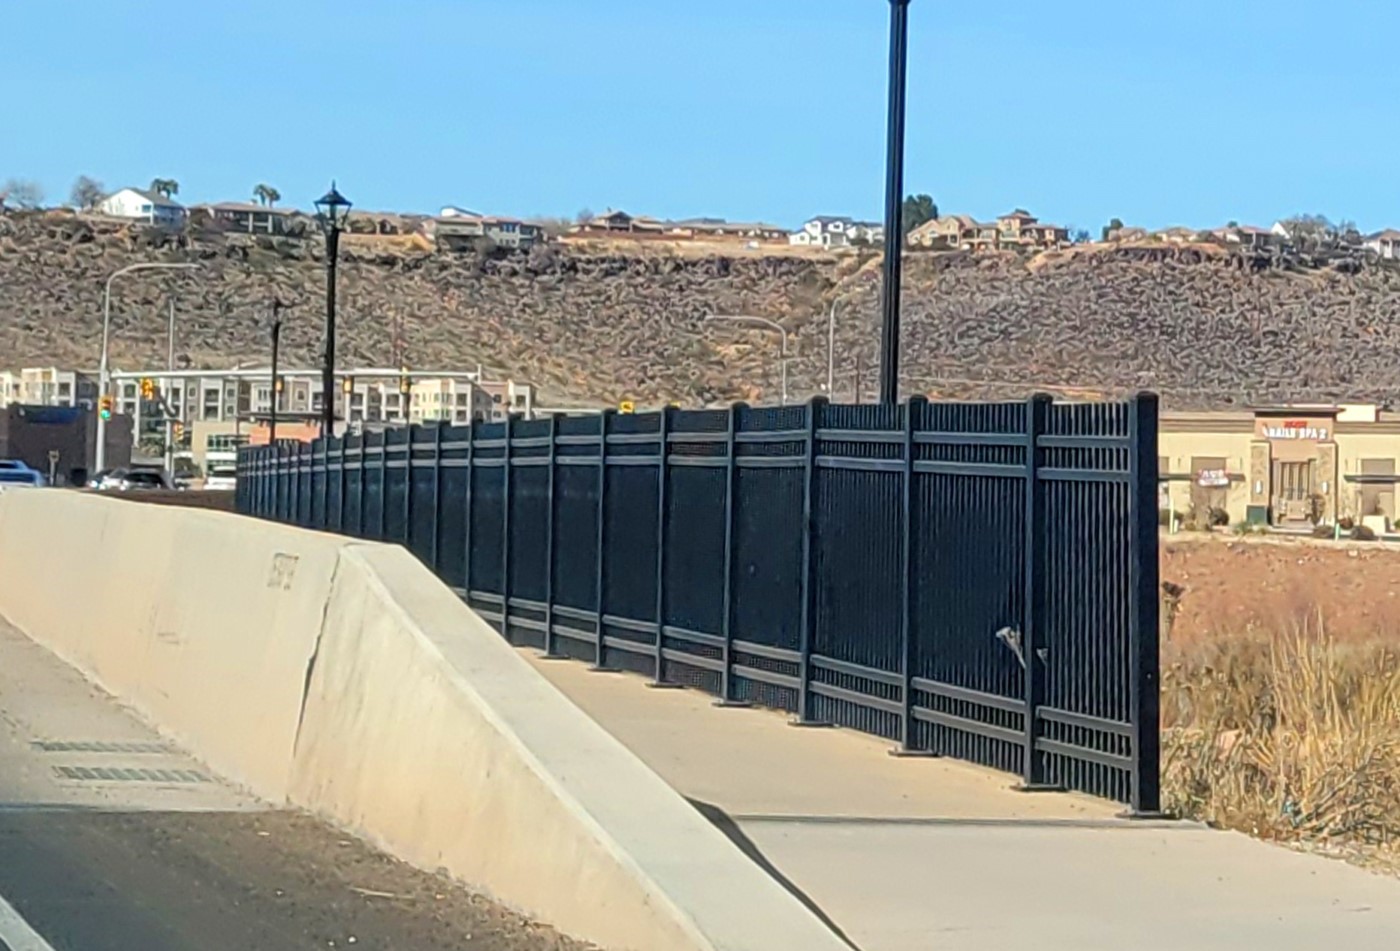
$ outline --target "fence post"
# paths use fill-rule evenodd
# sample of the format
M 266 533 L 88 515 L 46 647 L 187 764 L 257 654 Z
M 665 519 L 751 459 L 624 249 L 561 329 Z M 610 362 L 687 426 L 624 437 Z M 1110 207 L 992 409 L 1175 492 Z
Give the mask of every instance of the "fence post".
M 336 437 L 331 437 L 323 441 L 322 452 L 322 458 L 323 478 L 321 484 L 321 513 L 319 521 L 314 518 L 314 501 L 311 520 L 317 529 L 324 530 L 328 529 L 330 523 L 329 502 L 329 489 L 331 474 L 331 450 Z M 312 485 L 314 491 L 315 482 L 313 476 Z
M 443 431 L 446 425 L 440 424 L 434 430 L 433 455 L 433 505 L 430 538 L 430 566 L 437 575 L 440 561 L 440 528 L 442 484 L 442 453 Z
M 405 488 L 403 508 L 403 526 L 402 539 L 405 547 L 412 553 L 412 525 L 413 465 L 414 441 L 415 432 L 421 430 L 421 426 L 414 424 L 410 424 L 407 431 L 407 442 L 405 446 Z
M 1130 693 L 1133 761 L 1130 795 L 1131 814 L 1140 818 L 1160 815 L 1159 632 L 1160 593 L 1158 539 L 1158 400 L 1156 394 L 1141 392 L 1130 404 L 1129 431 L 1129 595 L 1130 599 L 1129 628 Z
M 501 626 L 500 634 L 511 642 L 509 624 L 511 527 L 512 434 L 517 413 L 509 412 L 505 419 L 503 463 L 501 571 Z
M 563 656 L 558 653 L 553 618 L 553 611 L 555 563 L 555 535 L 556 509 L 558 414 L 550 414 L 548 429 L 548 451 L 546 499 L 546 558 L 544 588 L 544 635 L 543 656 L 547 658 L 558 658 Z
M 668 502 L 667 498 L 668 478 L 667 464 L 670 432 L 672 423 L 672 408 L 666 405 L 660 412 L 658 420 L 658 461 L 656 541 L 657 545 L 656 566 L 654 671 L 648 686 L 655 688 L 674 688 L 682 684 L 665 681 L 664 635 L 666 612 L 665 585 L 666 549 L 668 538 Z
M 337 478 L 339 487 L 337 497 L 336 532 L 345 534 L 345 497 L 347 485 L 346 470 L 348 464 L 347 451 L 351 433 L 347 431 L 340 440 L 337 470 Z
M 1041 497 L 1039 440 L 1047 428 L 1052 398 L 1045 394 L 1036 394 L 1029 399 L 1026 406 L 1024 533 L 1024 613 L 1020 639 L 1020 651 L 1023 668 L 1023 702 L 1025 707 L 1023 729 L 1023 781 L 1018 788 L 1023 791 L 1062 790 L 1062 786 L 1045 782 L 1044 760 L 1036 747 L 1041 733 L 1038 711 L 1044 702 L 1045 668 L 1038 651 L 1043 639 L 1040 627 L 1044 614 L 1045 534 L 1045 513 Z
M 606 664 L 605 626 L 604 621 L 606 608 L 605 571 L 607 536 L 606 531 L 606 506 L 608 481 L 607 464 L 608 455 L 607 442 L 610 429 L 610 421 L 615 411 L 609 408 L 599 414 L 599 462 L 595 565 L 595 634 L 596 638 L 594 663 L 590 669 L 596 671 L 611 671 Z
M 470 575 L 472 548 L 472 529 L 474 510 L 474 468 L 475 464 L 474 451 L 477 424 L 475 419 L 468 424 L 466 455 L 466 481 L 464 498 L 463 565 L 463 601 L 470 604 L 471 579 Z
M 289 498 L 294 496 L 299 486 L 298 482 L 300 477 L 298 468 L 292 464 L 292 445 L 281 446 L 278 454 L 277 475 L 280 492 L 280 499 L 274 511 L 274 519 L 285 522 L 293 522 L 293 505 Z M 299 452 L 300 446 L 299 442 L 295 447 Z
M 302 489 L 302 459 L 306 450 L 314 451 L 314 443 L 308 444 L 297 442 L 295 450 L 295 462 L 290 465 L 293 478 L 289 480 L 291 491 L 291 496 L 289 500 L 284 497 L 287 509 L 284 521 L 292 524 L 300 524 L 300 504 Z
M 923 408 L 928 403 L 925 397 L 917 395 L 911 397 L 903 407 L 903 456 L 901 520 L 901 605 L 900 628 L 901 651 L 900 662 L 901 689 L 900 746 L 889 752 L 898 756 L 933 756 L 933 751 L 916 749 L 912 742 L 914 695 L 913 679 L 917 644 L 914 613 L 914 598 L 916 565 L 915 532 L 915 493 L 916 429 L 923 418 Z
M 734 542 L 734 527 L 736 511 L 736 480 L 737 468 L 736 437 L 741 417 L 748 405 L 736 402 L 729 409 L 726 434 L 725 507 L 721 633 L 723 640 L 722 655 L 723 667 L 720 696 L 714 705 L 746 707 L 752 704 L 734 699 L 732 679 L 734 635 L 732 621 Z
M 282 477 L 281 454 L 281 444 L 273 444 L 269 450 L 270 459 L 265 463 L 261 491 L 260 515 L 266 518 L 279 519 L 281 514 L 280 500 L 281 488 L 279 481 Z
M 817 437 L 821 412 L 827 402 L 825 396 L 812 397 L 806 407 L 806 431 L 804 443 L 804 480 L 800 588 L 801 594 L 799 657 L 799 681 L 798 710 L 791 724 L 797 726 L 830 726 L 830 722 L 814 720 L 812 716 L 811 661 L 816 622 L 813 541 L 815 530 L 815 505 Z
M 390 431 L 386 429 L 381 432 L 380 449 L 379 511 L 379 528 L 374 540 L 387 541 L 388 474 L 388 452 L 390 440 L 389 435 Z
M 367 452 L 369 437 L 368 432 L 362 432 L 358 439 L 359 445 L 358 465 L 359 473 L 358 485 L 359 489 L 357 503 L 358 512 L 357 521 L 357 537 L 364 538 L 368 537 L 368 531 L 365 523 L 366 501 L 368 490 L 366 478 Z

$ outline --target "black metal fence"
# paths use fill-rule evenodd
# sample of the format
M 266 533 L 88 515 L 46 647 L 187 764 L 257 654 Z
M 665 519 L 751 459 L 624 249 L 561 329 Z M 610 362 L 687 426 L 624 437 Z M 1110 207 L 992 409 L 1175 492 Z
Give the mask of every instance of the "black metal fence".
M 710 691 L 725 700 L 791 710 L 796 722 L 842 724 L 898 741 L 900 751 L 954 756 L 1021 774 L 1027 788 L 1069 788 L 1127 802 L 1139 813 L 1158 809 L 1157 403 L 1146 393 L 1127 403 L 1054 404 L 1047 398 L 996 404 L 830 405 L 573 416 L 462 427 L 428 426 L 246 450 L 240 455 L 237 506 L 243 513 L 405 545 L 515 643 Z

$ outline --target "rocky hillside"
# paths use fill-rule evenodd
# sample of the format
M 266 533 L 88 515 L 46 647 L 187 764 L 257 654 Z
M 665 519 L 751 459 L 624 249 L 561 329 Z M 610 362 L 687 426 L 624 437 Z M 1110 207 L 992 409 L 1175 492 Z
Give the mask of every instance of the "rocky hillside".
M 639 248 L 619 252 L 556 246 L 503 257 L 441 254 L 408 239 L 354 237 L 342 245 L 341 362 L 390 366 L 400 353 L 410 367 L 476 366 L 537 381 L 550 403 L 675 399 L 689 406 L 734 398 L 777 399 L 777 340 L 752 330 L 702 322 L 708 313 L 751 314 L 777 319 L 792 332 L 791 391 L 798 398 L 820 391 L 826 380 L 828 306 L 839 298 L 835 354 L 836 398 L 849 399 L 859 379 L 867 398 L 874 392 L 878 341 L 878 260 L 872 257 L 768 256 L 697 257 Z M 1088 396 L 1157 388 L 1171 407 L 1203 407 L 1267 401 L 1359 399 L 1390 401 L 1400 386 L 1400 271 L 1376 265 L 1353 272 L 1257 267 L 1217 249 L 1083 249 L 1037 258 L 911 255 L 906 266 L 903 379 L 907 389 L 948 396 L 1017 397 L 1039 387 Z M 322 249 L 318 241 L 272 240 L 214 234 L 157 235 L 110 223 L 53 214 L 0 216 L 0 367 L 97 364 L 103 281 L 117 267 L 145 260 L 195 261 L 198 275 L 137 274 L 119 279 L 114 296 L 113 353 L 116 366 L 160 365 L 165 360 L 165 300 L 174 291 L 179 313 L 178 363 L 199 368 L 266 360 L 268 303 L 275 297 L 294 303 L 283 334 L 288 363 L 315 364 L 323 311 Z

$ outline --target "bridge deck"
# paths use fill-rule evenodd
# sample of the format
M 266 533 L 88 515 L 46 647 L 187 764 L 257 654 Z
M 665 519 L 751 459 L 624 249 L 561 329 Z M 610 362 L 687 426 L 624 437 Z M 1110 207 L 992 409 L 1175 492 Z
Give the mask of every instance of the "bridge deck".
M 850 731 L 794 729 L 772 711 L 715 708 L 708 696 L 692 691 L 650 690 L 638 676 L 589 672 L 582 664 L 541 660 L 530 651 L 532 661 L 554 684 L 720 824 L 743 848 L 806 899 L 862 951 L 1035 947 L 1047 951 L 1129 947 L 1142 951 L 1225 949 L 1252 946 L 1313 951 L 1320 947 L 1392 949 L 1400 932 L 1400 882 L 1317 856 L 1305 855 L 1189 823 L 1137 822 L 1116 818 L 1117 807 L 1085 796 L 1013 792 L 1012 777 L 953 760 L 891 758 L 883 741 Z

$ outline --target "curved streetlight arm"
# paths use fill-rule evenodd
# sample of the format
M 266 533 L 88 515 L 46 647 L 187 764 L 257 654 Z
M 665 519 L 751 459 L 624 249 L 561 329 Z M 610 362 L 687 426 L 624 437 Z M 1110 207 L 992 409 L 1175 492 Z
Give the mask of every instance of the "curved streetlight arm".
M 115 271 L 105 281 L 103 300 L 103 321 L 98 376 L 98 403 L 107 393 L 109 377 L 110 301 L 112 283 L 118 276 L 144 270 L 196 270 L 198 265 L 191 263 L 144 262 L 126 266 Z M 96 428 L 96 441 L 94 453 L 94 469 L 100 472 L 105 466 L 105 436 L 106 424 L 99 409 Z
M 704 318 L 705 322 L 726 322 L 750 326 L 773 331 L 779 334 L 781 339 L 781 405 L 788 405 L 788 386 L 787 371 L 789 354 L 788 345 L 788 331 L 781 324 L 763 317 L 747 315 L 709 315 Z

